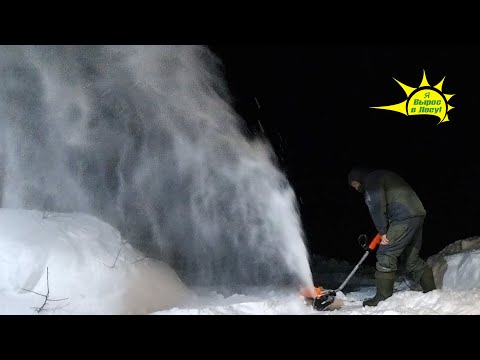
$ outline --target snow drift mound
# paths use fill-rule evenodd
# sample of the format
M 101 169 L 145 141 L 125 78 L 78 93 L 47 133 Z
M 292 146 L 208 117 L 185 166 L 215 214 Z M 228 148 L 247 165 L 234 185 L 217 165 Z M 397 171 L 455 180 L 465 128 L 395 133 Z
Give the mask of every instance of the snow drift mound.
M 459 240 L 449 245 L 439 252 L 428 259 L 427 263 L 432 267 L 437 288 L 442 289 L 469 289 L 480 288 L 480 256 L 480 237 L 472 237 L 463 240 Z
M 180 305 L 184 299 L 188 299 L 189 291 L 180 280 L 172 269 L 164 263 L 144 257 L 123 240 L 116 229 L 94 217 L 83 214 L 44 213 L 31 210 L 0 209 L 0 314 L 36 314 L 43 304 L 48 290 L 49 298 L 40 314 L 146 314 Z M 47 286 L 47 266 L 48 268 L 48 289 Z

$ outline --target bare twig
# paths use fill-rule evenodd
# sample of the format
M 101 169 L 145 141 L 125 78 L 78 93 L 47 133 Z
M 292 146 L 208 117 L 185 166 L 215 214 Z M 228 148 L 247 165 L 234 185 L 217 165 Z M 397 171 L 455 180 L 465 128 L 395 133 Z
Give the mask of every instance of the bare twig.
M 22 288 L 21 287 L 22 290 L 36 294 L 41 296 L 45 296 L 45 295 L 38 293 L 34 291 Z
M 114 268 L 118 259 L 121 249 L 119 249 L 119 250 L 116 257 L 113 265 L 111 266 L 109 266 L 105 264 L 104 265 L 109 268 Z
M 67 298 L 57 299 L 48 299 L 48 301 L 63 301 L 68 299 L 68 296 Z
M 37 313 L 38 313 L 43 310 L 44 306 L 45 306 L 48 299 L 49 293 L 49 277 L 48 266 L 47 268 L 47 293 L 45 297 L 44 303 L 42 305 L 38 310 L 37 308 Z
M 49 301 L 61 301 L 66 300 L 69 298 L 57 299 L 49 299 L 49 275 L 48 266 L 47 268 L 47 293 L 46 295 L 38 293 L 34 291 L 22 288 L 22 290 L 33 293 L 37 295 L 41 296 L 45 298 L 44 302 L 41 307 L 37 308 L 34 308 L 39 314 L 44 308 L 48 300 Z
M 131 263 L 132 264 L 134 264 L 135 263 L 146 259 L 150 257 L 146 256 L 143 256 L 145 257 L 136 260 Z

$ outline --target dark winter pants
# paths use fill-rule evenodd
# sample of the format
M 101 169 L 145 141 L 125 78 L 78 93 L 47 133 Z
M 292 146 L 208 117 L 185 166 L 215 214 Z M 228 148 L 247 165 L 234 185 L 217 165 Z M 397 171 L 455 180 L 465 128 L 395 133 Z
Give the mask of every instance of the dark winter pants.
M 415 217 L 401 221 L 393 221 L 390 225 L 386 235 L 389 241 L 389 245 L 380 245 L 377 251 L 376 257 L 377 257 L 376 269 L 381 272 L 395 272 L 399 263 L 403 264 L 407 273 L 411 274 L 415 282 L 419 281 L 427 265 L 419 256 L 419 252 L 422 244 L 422 233 L 424 217 Z

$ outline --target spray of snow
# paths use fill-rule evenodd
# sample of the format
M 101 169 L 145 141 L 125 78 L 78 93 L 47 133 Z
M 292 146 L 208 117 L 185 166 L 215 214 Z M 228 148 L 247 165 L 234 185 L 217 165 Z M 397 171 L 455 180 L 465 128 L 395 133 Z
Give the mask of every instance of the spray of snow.
M 230 98 L 222 73 L 221 63 L 206 46 L 169 45 L 165 46 L 1 46 L 0 51 L 0 170 L 1 207 L 22 208 L 68 213 L 79 212 L 92 215 L 114 226 L 128 242 L 148 256 L 164 261 L 173 267 L 186 284 L 200 286 L 228 286 L 239 292 L 248 286 L 278 285 L 312 286 L 312 278 L 294 193 L 285 176 L 276 165 L 276 157 L 267 140 L 245 136 L 245 124 L 229 104 Z

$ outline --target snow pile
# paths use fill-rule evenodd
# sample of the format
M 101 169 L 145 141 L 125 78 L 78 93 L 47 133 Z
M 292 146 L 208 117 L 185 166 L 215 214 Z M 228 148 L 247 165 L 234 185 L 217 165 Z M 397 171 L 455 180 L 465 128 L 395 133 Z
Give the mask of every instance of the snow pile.
M 374 296 L 375 292 L 375 288 L 369 289 L 347 295 L 347 299 L 346 306 L 339 310 L 328 314 L 347 315 L 480 315 L 480 289 L 464 290 L 435 290 L 425 294 L 420 291 L 401 290 L 396 292 L 388 299 L 379 303 L 377 307 L 362 307 L 362 301 L 364 298 Z
M 45 213 L 27 210 L 0 209 L 0 314 L 35 314 L 45 301 L 45 296 L 49 290 L 49 299 L 40 314 L 146 314 L 179 305 L 184 299 L 188 298 L 189 291 L 182 283 L 173 270 L 163 263 L 146 258 L 123 241 L 118 231 L 109 225 L 89 215 L 79 214 Z M 48 289 L 47 286 L 47 266 L 48 268 Z
M 438 288 L 447 289 L 469 289 L 480 288 L 480 237 L 472 237 L 463 240 L 459 240 L 447 246 L 441 251 L 428 259 L 427 261 L 433 270 L 435 281 Z

